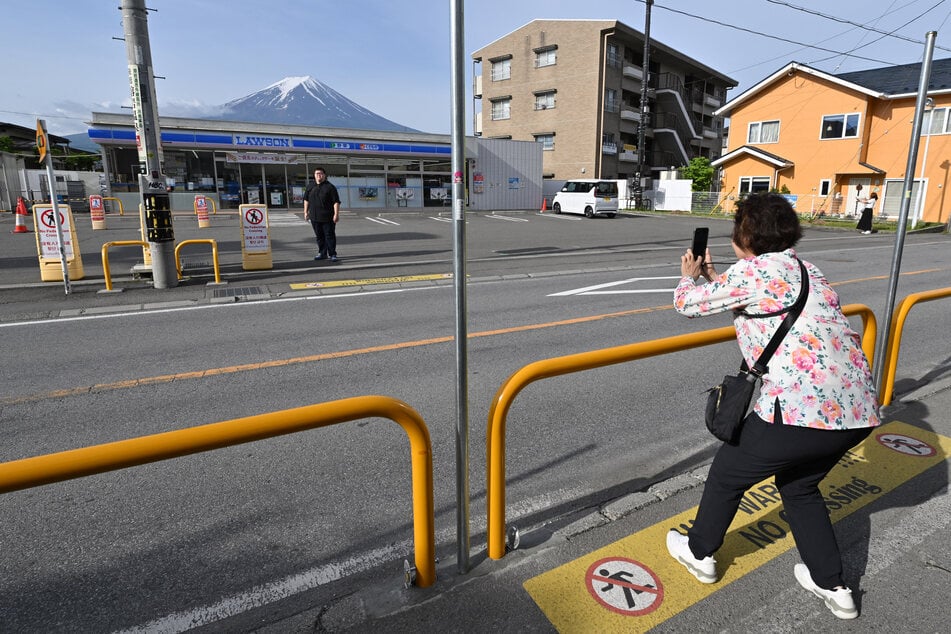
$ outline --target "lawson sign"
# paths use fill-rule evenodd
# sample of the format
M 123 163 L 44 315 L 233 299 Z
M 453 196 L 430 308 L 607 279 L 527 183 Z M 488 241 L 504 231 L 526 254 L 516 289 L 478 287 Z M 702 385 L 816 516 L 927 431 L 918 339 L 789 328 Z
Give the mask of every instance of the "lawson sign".
M 252 147 L 267 147 L 271 148 L 290 147 L 292 146 L 290 138 L 285 137 L 259 136 L 233 135 L 233 143 L 235 146 Z

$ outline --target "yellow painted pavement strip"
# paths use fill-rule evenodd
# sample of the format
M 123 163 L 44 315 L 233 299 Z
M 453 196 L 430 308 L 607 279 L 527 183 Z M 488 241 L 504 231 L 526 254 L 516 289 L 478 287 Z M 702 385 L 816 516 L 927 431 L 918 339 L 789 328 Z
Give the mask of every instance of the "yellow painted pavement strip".
M 292 290 L 302 290 L 341 287 L 359 286 L 381 284 L 450 279 L 454 276 L 450 273 L 443 274 L 436 274 L 374 278 L 320 282 L 292 283 L 289 285 Z
M 670 529 L 686 530 L 694 519 L 697 506 L 527 581 L 523 585 L 559 632 L 644 632 L 669 619 L 795 546 L 772 478 L 757 485 L 746 494 L 717 557 L 721 581 L 711 585 L 702 584 L 666 553 L 665 536 Z M 933 466 L 943 463 L 951 452 L 951 439 L 895 420 L 879 428 L 841 460 L 820 486 L 834 523 L 877 499 Z

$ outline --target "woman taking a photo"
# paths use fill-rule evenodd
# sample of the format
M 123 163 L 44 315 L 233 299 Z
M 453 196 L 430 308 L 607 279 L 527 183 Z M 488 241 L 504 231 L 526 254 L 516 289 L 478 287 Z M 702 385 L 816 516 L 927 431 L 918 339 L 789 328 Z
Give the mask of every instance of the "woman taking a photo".
M 840 552 L 819 484 L 845 452 L 866 438 L 880 422 L 877 398 L 869 365 L 860 345 L 860 339 L 840 309 L 838 297 L 818 268 L 804 261 L 809 280 L 805 306 L 769 362 L 758 397 L 744 423 L 738 442 L 720 446 L 711 466 L 695 521 L 686 536 L 672 530 L 666 539 L 669 553 L 703 583 L 715 583 L 718 577 L 714 555 L 722 544 L 745 490 L 773 475 L 803 564 L 795 565 L 794 574 L 800 585 L 821 598 L 837 618 L 850 619 L 859 616 L 849 588 L 844 584 Z M 711 262 L 709 248 L 700 260 L 689 249 L 681 260 L 682 277 L 674 293 L 674 306 L 682 315 L 697 317 L 733 311 L 738 344 L 746 362 L 751 368 L 797 298 L 804 282 L 794 247 L 803 234 L 796 214 L 785 198 L 771 194 L 755 194 L 737 203 L 731 243 L 739 261 L 718 275 Z M 697 286 L 700 277 L 708 282 Z

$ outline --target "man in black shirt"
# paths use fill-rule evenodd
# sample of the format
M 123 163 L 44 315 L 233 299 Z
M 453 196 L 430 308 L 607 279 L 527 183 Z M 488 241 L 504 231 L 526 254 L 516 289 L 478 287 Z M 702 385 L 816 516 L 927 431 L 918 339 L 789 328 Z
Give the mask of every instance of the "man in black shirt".
M 329 257 L 332 262 L 337 262 L 335 226 L 339 219 L 340 200 L 336 187 L 327 181 L 325 170 L 321 167 L 316 167 L 314 173 L 314 183 L 309 185 L 304 195 L 304 218 L 311 222 L 316 238 L 318 250 L 315 260 L 322 260 Z

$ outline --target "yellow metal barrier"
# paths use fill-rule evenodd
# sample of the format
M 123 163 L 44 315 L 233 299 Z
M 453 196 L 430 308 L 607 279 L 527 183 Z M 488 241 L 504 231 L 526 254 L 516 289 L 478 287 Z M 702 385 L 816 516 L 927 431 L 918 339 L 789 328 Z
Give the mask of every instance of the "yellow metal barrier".
M 213 261 L 215 280 L 215 284 L 221 284 L 219 268 L 219 261 L 217 245 L 215 239 L 191 239 L 180 242 L 174 249 L 175 263 L 178 279 L 182 280 L 182 270 L 180 260 L 180 251 L 182 247 L 189 244 L 206 243 L 210 243 L 212 247 Z
M 114 241 L 104 243 L 101 250 L 102 263 L 104 275 L 106 291 L 112 291 L 112 287 L 111 276 L 108 257 L 108 248 L 115 246 L 139 246 L 145 250 L 149 250 L 150 248 L 148 243 L 144 241 L 125 240 L 123 241 Z
M 0 464 L 0 494 L 240 444 L 359 419 L 375 417 L 388 418 L 401 426 L 409 438 L 411 454 L 416 577 L 415 585 L 426 588 L 435 582 L 434 508 L 431 441 L 427 426 L 418 413 L 404 402 L 385 396 L 367 395 L 242 418 L 13 461 Z
M 122 202 L 119 198 L 111 197 L 102 197 L 102 201 L 114 201 L 118 203 L 119 211 L 120 216 L 124 215 L 124 210 Z
M 945 288 L 911 294 L 904 298 L 895 310 L 885 350 L 884 373 L 880 394 L 881 402 L 883 406 L 890 404 L 892 400 L 899 353 L 899 348 L 905 321 L 910 310 L 915 304 L 944 298 L 951 297 L 951 288 Z
M 505 553 L 505 429 L 507 414 L 516 395 L 528 385 L 536 380 L 562 375 L 733 340 L 737 337 L 732 325 L 712 330 L 675 336 L 537 361 L 519 369 L 499 388 L 492 402 L 488 416 L 487 445 L 487 537 L 489 558 L 501 559 Z M 862 348 L 871 363 L 878 327 L 873 311 L 864 305 L 851 304 L 842 308 L 846 315 L 861 314 L 863 321 Z

